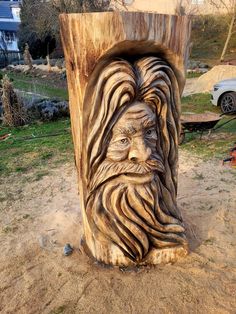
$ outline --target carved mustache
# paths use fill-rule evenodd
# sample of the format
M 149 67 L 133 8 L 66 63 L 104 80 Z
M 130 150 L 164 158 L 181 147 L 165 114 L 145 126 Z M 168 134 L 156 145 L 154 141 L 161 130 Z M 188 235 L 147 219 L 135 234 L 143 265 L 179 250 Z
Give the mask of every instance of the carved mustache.
M 164 166 L 162 161 L 158 158 L 154 158 L 146 161 L 145 162 L 135 163 L 129 161 L 125 161 L 115 162 L 107 159 L 103 161 L 92 178 L 89 188 L 91 193 L 100 185 L 108 180 L 116 177 L 123 174 L 133 174 L 142 175 L 146 174 L 150 172 L 164 172 Z

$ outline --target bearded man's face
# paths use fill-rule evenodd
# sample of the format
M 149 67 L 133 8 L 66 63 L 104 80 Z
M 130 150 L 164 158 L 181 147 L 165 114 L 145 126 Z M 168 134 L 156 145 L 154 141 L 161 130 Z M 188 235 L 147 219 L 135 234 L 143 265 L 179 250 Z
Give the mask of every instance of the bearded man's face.
M 144 103 L 136 102 L 131 105 L 114 126 L 111 140 L 108 149 L 106 158 L 114 162 L 130 162 L 130 164 L 137 164 L 145 166 L 147 164 L 152 160 L 156 160 L 157 133 L 156 128 L 156 116 L 149 106 Z M 146 168 L 146 172 L 138 173 L 127 170 L 125 181 L 131 181 L 138 184 L 150 181 L 154 178 L 151 169 Z
M 107 151 L 106 157 L 100 166 L 93 180 L 92 184 L 93 188 L 110 179 L 114 179 L 118 180 L 122 183 L 144 184 L 153 181 L 155 171 L 163 172 L 164 170 L 162 160 L 157 151 L 157 144 L 158 140 L 156 114 L 152 110 L 150 106 L 144 103 L 138 102 L 134 102 L 124 113 L 113 127 L 112 136 Z

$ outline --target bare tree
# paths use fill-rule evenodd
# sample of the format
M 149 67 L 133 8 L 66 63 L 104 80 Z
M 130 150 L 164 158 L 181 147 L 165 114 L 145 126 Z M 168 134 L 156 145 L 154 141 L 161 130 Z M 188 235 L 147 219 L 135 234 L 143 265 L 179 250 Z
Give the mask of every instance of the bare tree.
M 122 7 L 122 11 L 123 9 L 127 11 L 128 11 L 128 6 L 127 8 L 126 1 L 124 0 L 112 0 L 110 4 L 111 9 L 115 11 L 118 10 L 120 10 Z
M 198 13 L 199 9 L 198 4 L 193 4 L 193 1 L 191 0 L 178 0 L 176 1 L 175 14 L 177 15 L 184 16 L 182 15 L 187 15 L 192 16 Z
M 76 0 L 51 0 L 52 7 L 58 9 L 56 10 L 60 13 L 69 13 L 88 12 L 93 12 L 106 10 L 109 8 L 110 0 Z
M 235 28 L 236 22 L 236 0 L 209 0 L 209 4 L 213 5 L 212 6 L 218 10 L 223 9 L 226 11 L 228 16 L 229 16 L 228 29 L 227 37 L 226 38 L 222 52 L 220 57 L 220 61 L 224 61 L 225 55 L 227 51 L 229 45 L 230 39 L 231 39 L 233 34 L 236 32 Z
M 90 12 L 105 11 L 109 10 L 110 0 L 40 0 L 42 1 L 34 0 L 24 0 L 21 5 L 21 24 L 19 34 L 21 48 L 23 48 L 26 42 L 29 44 L 31 54 L 33 58 L 40 57 L 42 56 L 47 58 L 48 66 L 50 70 L 50 54 L 54 50 L 56 45 L 60 47 L 60 42 L 59 21 L 58 16 L 62 13 L 73 13 Z

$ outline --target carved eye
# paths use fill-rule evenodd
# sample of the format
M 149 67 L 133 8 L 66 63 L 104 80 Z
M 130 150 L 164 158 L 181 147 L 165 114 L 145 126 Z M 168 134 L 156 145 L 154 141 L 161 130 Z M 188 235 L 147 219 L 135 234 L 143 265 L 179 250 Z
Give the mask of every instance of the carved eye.
M 122 138 L 122 140 L 121 138 L 119 142 L 123 145 L 125 145 L 129 143 L 129 142 L 128 138 Z
M 153 130 L 155 129 L 149 129 L 146 131 L 146 135 L 149 136 L 153 135 L 155 131 Z

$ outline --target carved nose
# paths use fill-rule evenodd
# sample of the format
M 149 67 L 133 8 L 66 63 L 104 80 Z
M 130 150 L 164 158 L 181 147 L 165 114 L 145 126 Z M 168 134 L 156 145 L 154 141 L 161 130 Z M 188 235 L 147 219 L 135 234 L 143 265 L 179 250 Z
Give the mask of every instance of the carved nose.
M 145 145 L 144 141 L 137 143 L 132 147 L 132 145 L 129 152 L 129 157 L 128 155 L 129 160 L 135 163 L 140 162 L 144 162 L 148 160 L 151 154 L 151 149 Z

